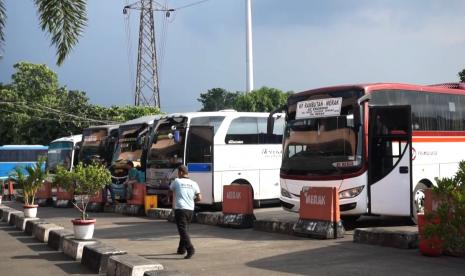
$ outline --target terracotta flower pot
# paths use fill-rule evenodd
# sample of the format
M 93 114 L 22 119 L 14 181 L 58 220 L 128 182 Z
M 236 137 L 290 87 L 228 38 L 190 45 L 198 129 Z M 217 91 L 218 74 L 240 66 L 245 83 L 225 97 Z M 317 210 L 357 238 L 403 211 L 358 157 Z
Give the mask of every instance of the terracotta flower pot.
M 419 240 L 419 247 L 421 254 L 427 256 L 436 257 L 441 255 L 443 251 L 443 242 L 439 237 L 435 236 L 429 237 L 431 238 L 426 238 L 423 234 L 423 230 L 425 225 L 430 222 L 426 222 L 424 215 L 425 214 L 418 214 L 418 218 Z M 439 223 L 439 221 L 433 221 L 433 223 Z
M 75 219 L 73 220 L 72 220 L 74 232 L 74 235 L 75 239 L 85 240 L 89 240 L 92 239 L 94 230 L 94 226 L 97 220 L 93 219 L 84 220 L 80 219 Z

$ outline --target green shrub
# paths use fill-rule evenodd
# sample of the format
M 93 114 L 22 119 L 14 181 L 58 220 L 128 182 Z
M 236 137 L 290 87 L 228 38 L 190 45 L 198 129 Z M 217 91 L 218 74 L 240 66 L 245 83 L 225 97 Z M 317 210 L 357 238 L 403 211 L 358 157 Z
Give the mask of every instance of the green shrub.
M 48 175 L 48 173 L 41 168 L 45 165 L 46 158 L 40 157 L 38 162 L 34 164 L 23 169 L 23 168 L 16 167 L 13 172 L 11 176 L 23 190 L 24 201 L 25 205 L 34 205 L 35 200 L 35 196 L 38 190 L 43 184 Z M 28 175 L 25 174 L 26 171 Z
M 54 183 L 70 191 L 74 191 L 74 195 L 79 198 L 72 204 L 81 212 L 81 219 L 86 219 L 87 215 L 86 211 L 90 198 L 95 195 L 104 188 L 107 184 L 111 183 L 111 174 L 103 165 L 97 164 L 92 164 L 85 166 L 80 162 L 71 172 L 62 167 L 58 167 L 55 177 Z
M 459 169 L 454 177 L 448 178 L 436 179 L 437 182 L 437 186 L 433 187 L 433 193 L 439 201 L 437 209 L 426 216 L 427 222 L 437 221 L 437 223 L 428 223 L 425 227 L 425 236 L 429 238 L 436 236 L 443 240 L 443 249 L 448 252 L 454 255 L 465 255 L 465 161 L 461 161 L 459 164 Z

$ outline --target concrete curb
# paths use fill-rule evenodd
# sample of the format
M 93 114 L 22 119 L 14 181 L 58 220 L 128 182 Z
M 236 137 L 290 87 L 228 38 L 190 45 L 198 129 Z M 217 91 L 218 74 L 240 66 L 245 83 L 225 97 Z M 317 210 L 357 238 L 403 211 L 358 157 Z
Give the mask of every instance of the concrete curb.
M 148 271 L 144 273 L 144 276 L 185 276 L 189 275 L 189 274 L 175 270 L 174 271 L 166 270 L 159 270 L 155 271 Z
M 75 260 L 80 261 L 82 257 L 83 249 L 85 245 L 89 245 L 97 243 L 97 241 L 95 240 L 78 240 L 73 238 L 75 237 L 64 237 L 63 240 L 62 247 L 64 254 L 69 256 Z
M 42 219 L 37 219 L 39 220 L 30 220 L 26 221 L 25 228 L 24 232 L 29 235 L 32 236 L 34 232 L 34 227 L 38 224 L 45 224 L 49 223 Z
M 69 208 L 73 207 L 71 200 L 59 199 L 53 201 L 52 206 L 55 208 Z
M 136 276 L 143 276 L 146 271 L 163 270 L 163 265 L 136 255 L 128 254 L 123 255 L 115 255 L 110 257 L 108 262 L 107 273 L 108 276 L 129 276 L 127 275 Z
M 354 235 L 354 242 L 358 243 L 391 247 L 405 249 L 414 249 L 418 248 L 418 232 L 413 229 L 409 231 L 400 229 L 397 227 L 381 227 L 379 228 L 360 228 L 355 230 Z
M 48 223 L 44 223 L 46 224 L 39 224 L 35 226 L 37 227 L 33 227 L 34 237 L 40 241 L 46 243 L 48 243 L 49 235 L 50 231 L 53 230 L 62 230 L 65 228 L 64 227 L 56 225 L 57 224 Z
M 256 220 L 253 225 L 253 229 L 256 231 L 260 231 L 273 233 L 277 233 L 289 235 L 294 235 L 293 226 L 294 228 L 295 223 L 279 221 L 277 220 Z
M 94 202 L 90 202 L 87 207 L 87 211 L 90 212 L 103 212 L 104 210 L 104 204 L 102 203 Z
M 23 212 L 13 209 L 9 208 L 11 209 L 3 209 L 2 217 L 2 221 L 3 221 L 9 224 L 11 218 L 11 214 L 15 213 L 18 214 Z
M 158 219 L 163 219 L 167 220 L 170 215 L 171 215 L 172 211 L 172 209 L 160 208 L 152 208 L 147 210 L 147 217 Z
M 145 216 L 145 210 L 143 205 L 136 205 L 124 203 L 120 203 L 115 205 L 109 206 L 103 206 L 103 211 L 106 212 L 110 212 L 122 214 L 132 216 Z
M 9 209 L 11 209 L 11 208 L 5 205 L 0 205 L 0 220 L 1 220 L 3 216 L 3 212 Z
M 199 213 L 195 213 L 194 218 L 194 222 L 207 225 L 212 225 L 216 226 L 221 224 L 223 221 L 224 215 L 221 213 L 205 212 L 201 212 Z
M 83 251 L 81 260 L 81 264 L 85 266 L 95 273 L 101 274 L 105 274 L 107 271 L 108 262 L 110 257 L 116 255 L 120 255 L 127 254 L 127 252 L 104 244 L 98 241 L 97 243 L 89 245 L 85 245 Z
M 39 218 L 26 218 L 23 216 L 17 218 L 16 223 L 15 225 L 18 230 L 25 231 L 26 223 L 29 221 L 39 220 Z
M 63 241 L 65 237 L 73 237 L 74 235 L 75 234 L 71 231 L 66 229 L 63 229 L 59 230 L 51 230 L 49 233 L 48 242 L 48 246 L 58 251 L 63 251 Z
M 51 206 L 53 205 L 53 201 L 52 198 L 36 198 L 35 200 L 36 204 L 40 207 L 46 207 Z
M 13 212 L 15 213 L 11 213 L 9 223 L 10 226 L 16 226 L 16 221 L 19 220 L 22 216 L 24 219 L 24 213 L 20 211 L 19 213 Z

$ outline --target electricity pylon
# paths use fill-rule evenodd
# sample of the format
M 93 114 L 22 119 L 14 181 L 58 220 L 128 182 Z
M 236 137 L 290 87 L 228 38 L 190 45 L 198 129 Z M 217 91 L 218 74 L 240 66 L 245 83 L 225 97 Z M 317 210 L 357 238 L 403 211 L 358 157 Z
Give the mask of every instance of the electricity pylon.
M 159 88 L 155 33 L 154 15 L 154 11 L 165 11 L 167 16 L 169 16 L 169 12 L 174 11 L 171 9 L 167 9 L 155 1 L 151 0 L 140 0 L 132 4 L 125 6 L 122 13 L 126 15 L 129 9 L 138 10 L 140 11 L 140 16 L 139 37 L 137 63 L 136 84 L 134 104 L 137 106 L 141 105 L 150 106 L 154 106 L 160 108 L 160 101 Z

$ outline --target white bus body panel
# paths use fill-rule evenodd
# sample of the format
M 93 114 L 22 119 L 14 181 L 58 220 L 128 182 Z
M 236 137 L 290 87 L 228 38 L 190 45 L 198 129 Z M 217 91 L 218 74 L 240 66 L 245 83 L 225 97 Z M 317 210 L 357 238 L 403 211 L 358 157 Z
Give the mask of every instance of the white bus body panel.
M 277 198 L 279 194 L 279 170 L 281 162 L 282 147 L 281 144 L 247 145 L 215 145 L 214 161 L 215 181 L 221 178 L 221 182 L 216 182 L 214 198 L 216 202 L 222 202 L 222 186 L 230 184 L 239 179 L 243 179 L 250 183 L 253 189 L 255 200 L 272 199 Z M 218 173 L 222 177 L 215 177 Z
M 202 201 L 201 201 L 197 203 L 204 204 L 212 204 L 213 202 L 213 198 L 212 196 L 213 192 L 212 177 L 212 173 L 210 172 L 189 172 L 189 178 L 198 183 L 202 196 Z
M 426 136 L 418 137 L 420 136 L 414 137 L 412 156 L 413 162 L 413 185 L 415 185 L 422 180 L 426 179 L 430 181 L 431 183 L 436 184 L 435 177 L 443 178 L 444 177 L 450 177 L 454 176 L 458 169 L 458 164 L 465 157 L 460 153 L 465 152 L 465 143 L 461 142 L 422 142 L 422 139 L 429 138 L 438 138 L 447 139 L 447 136 L 442 136 L 430 137 Z M 464 138 L 460 136 L 456 136 L 459 138 Z

